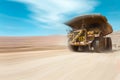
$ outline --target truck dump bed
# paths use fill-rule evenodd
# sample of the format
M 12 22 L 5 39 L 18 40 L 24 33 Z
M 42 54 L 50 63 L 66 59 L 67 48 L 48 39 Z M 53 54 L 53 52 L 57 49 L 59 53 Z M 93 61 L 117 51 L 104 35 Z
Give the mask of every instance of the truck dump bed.
M 84 28 L 88 29 L 86 30 L 97 28 L 102 32 L 103 36 L 107 35 L 113 32 L 112 26 L 108 23 L 106 17 L 103 16 L 98 14 L 94 14 L 92 15 L 86 15 L 77 17 L 71 20 L 66 23 L 64 23 L 72 28 L 72 29 L 77 30 L 83 28 L 83 25 L 85 25 Z

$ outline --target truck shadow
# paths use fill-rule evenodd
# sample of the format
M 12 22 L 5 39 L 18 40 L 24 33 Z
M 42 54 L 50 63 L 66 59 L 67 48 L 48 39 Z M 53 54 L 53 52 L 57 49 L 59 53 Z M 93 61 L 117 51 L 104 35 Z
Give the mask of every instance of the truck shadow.
M 115 49 L 117 50 L 112 50 L 112 52 L 116 52 L 120 51 L 120 49 Z
M 77 53 L 89 53 L 93 54 L 94 53 L 101 54 L 101 53 L 105 54 L 109 54 L 114 53 L 120 51 L 120 49 L 114 50 L 114 49 L 110 51 L 105 51 L 95 52 L 94 50 L 84 51 L 77 51 Z

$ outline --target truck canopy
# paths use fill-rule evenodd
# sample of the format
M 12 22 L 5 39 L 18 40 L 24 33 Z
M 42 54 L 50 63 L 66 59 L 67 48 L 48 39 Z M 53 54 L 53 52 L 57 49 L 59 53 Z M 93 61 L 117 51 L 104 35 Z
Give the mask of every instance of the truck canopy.
M 82 28 L 86 28 L 87 30 L 97 28 L 102 32 L 103 36 L 107 35 L 113 32 L 112 26 L 108 23 L 106 17 L 99 14 L 94 14 L 90 15 L 86 15 L 77 17 L 65 23 L 66 25 L 70 26 L 73 30 L 77 30 Z

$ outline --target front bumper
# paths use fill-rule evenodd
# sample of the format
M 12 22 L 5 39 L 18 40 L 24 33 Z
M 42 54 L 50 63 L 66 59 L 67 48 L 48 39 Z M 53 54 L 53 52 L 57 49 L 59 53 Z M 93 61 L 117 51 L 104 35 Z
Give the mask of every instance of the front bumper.
M 70 45 L 79 46 L 83 46 L 88 45 L 92 43 L 92 41 L 88 41 L 90 42 L 69 42 Z

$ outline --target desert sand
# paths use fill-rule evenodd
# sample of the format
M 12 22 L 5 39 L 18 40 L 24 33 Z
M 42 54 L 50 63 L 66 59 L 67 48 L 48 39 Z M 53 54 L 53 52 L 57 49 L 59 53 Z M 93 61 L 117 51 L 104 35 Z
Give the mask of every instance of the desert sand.
M 120 80 L 120 34 L 119 32 L 115 32 L 112 34 L 108 36 L 111 36 L 113 40 L 113 50 L 110 52 L 97 53 L 93 52 L 72 52 L 68 49 L 66 45 L 67 45 L 66 41 L 67 41 L 66 37 L 61 36 L 61 37 L 58 36 L 44 37 L 44 39 L 40 38 L 42 37 L 37 37 L 31 38 L 29 37 L 25 38 L 1 37 L 0 42 L 1 40 L 0 47 L 1 47 L 0 50 L 0 80 Z M 51 46 L 51 42 L 53 43 Z

